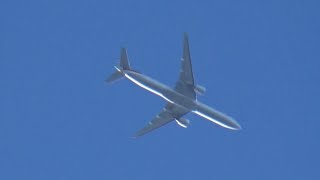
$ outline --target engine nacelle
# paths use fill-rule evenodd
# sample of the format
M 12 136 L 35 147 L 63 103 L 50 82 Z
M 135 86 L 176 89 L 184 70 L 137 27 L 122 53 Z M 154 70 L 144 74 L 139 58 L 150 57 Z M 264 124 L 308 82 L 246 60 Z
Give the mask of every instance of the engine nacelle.
M 184 128 L 187 128 L 190 123 L 191 122 L 187 119 L 183 118 L 178 118 L 180 119 L 175 119 L 178 125 L 179 125 Z
M 198 85 L 197 84 L 194 88 L 195 92 L 200 95 L 202 95 L 206 92 L 206 88 L 202 86 Z

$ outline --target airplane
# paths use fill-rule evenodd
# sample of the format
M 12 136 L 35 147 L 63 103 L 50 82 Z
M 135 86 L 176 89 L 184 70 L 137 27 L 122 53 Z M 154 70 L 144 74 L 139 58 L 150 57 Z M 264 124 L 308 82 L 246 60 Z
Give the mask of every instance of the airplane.
M 143 128 L 136 133 L 133 137 L 138 137 L 150 132 L 174 120 L 182 127 L 187 128 L 190 122 L 188 119 L 183 118 L 183 116 L 190 112 L 194 113 L 204 118 L 225 128 L 233 130 L 240 130 L 241 128 L 240 124 L 232 118 L 220 112 L 197 100 L 197 94 L 201 95 L 205 93 L 205 88 L 196 84 L 193 75 L 189 45 L 188 35 L 185 32 L 183 43 L 183 54 L 181 60 L 181 67 L 179 77 L 174 88 L 171 88 L 151 78 L 132 69 L 129 62 L 126 48 L 121 48 L 120 61 L 119 66 L 114 66 L 116 71 L 106 79 L 107 84 L 123 78 L 126 78 L 140 87 L 164 99 L 167 103 L 161 112 Z

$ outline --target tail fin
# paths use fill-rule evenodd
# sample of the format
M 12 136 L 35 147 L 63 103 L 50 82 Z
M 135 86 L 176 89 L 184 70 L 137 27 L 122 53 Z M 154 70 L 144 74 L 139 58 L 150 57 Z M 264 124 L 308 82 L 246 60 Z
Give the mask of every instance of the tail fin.
M 120 61 L 120 67 L 115 66 L 116 71 L 107 78 L 106 81 L 107 83 L 111 83 L 124 77 L 123 76 L 122 70 L 130 70 L 130 64 L 128 59 L 127 52 L 126 48 L 121 48 Z
M 126 48 L 121 48 L 120 67 L 124 70 L 129 70 L 130 68 L 130 64 L 128 59 L 127 52 Z

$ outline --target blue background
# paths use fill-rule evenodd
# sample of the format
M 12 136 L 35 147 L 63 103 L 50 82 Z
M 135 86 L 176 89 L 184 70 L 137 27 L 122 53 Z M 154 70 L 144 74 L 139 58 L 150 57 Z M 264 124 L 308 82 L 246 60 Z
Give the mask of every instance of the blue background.
M 320 47 L 319 1 L 285 0 L 256 1 L 252 0 L 181 1 L 115 0 L 69 1 L 55 0 L 13 1 L 1 0 L 0 8 L 0 180 L 23 180 L 146 179 L 187 179 L 261 180 L 278 179 L 319 179 L 320 143 L 319 137 Z M 127 80 L 118 82 L 110 87 L 103 80 L 114 71 L 113 65 L 117 64 L 121 45 L 127 47 L 132 67 L 172 87 L 179 76 L 183 32 L 188 32 L 195 77 L 198 83 L 207 87 L 207 93 L 198 99 L 234 117 L 243 127 L 243 131 L 230 131 L 192 114 L 186 116 L 192 123 L 188 129 L 179 128 L 176 123 L 172 123 L 152 133 L 137 139 L 130 138 L 133 133 L 141 128 L 159 112 L 165 103 L 162 99 L 135 86 Z

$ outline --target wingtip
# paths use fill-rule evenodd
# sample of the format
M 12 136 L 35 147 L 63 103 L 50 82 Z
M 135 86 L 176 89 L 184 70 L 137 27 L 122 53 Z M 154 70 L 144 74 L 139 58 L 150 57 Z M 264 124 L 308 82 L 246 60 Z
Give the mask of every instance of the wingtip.
M 136 133 L 137 134 L 135 134 L 132 136 L 131 137 L 132 139 L 136 139 L 140 137 L 142 135 L 140 135 Z
M 107 84 L 111 84 L 111 82 L 107 79 L 106 79 L 103 81 Z
M 184 32 L 184 39 L 187 40 L 188 40 L 188 33 L 186 32 Z

